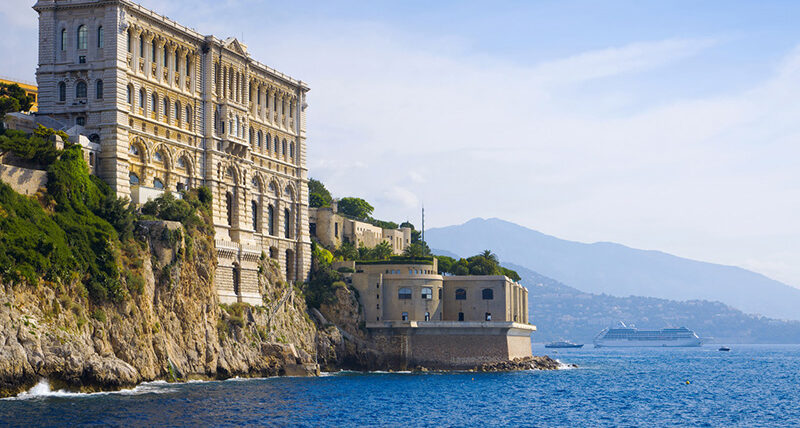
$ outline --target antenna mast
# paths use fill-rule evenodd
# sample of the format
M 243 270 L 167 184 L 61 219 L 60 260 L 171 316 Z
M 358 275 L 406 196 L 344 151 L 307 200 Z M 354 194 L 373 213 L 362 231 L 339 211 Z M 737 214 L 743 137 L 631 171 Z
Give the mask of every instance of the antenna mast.
M 422 230 L 421 239 L 424 243 L 425 241 L 425 221 L 424 214 L 425 216 L 424 205 L 423 203 L 422 208 Z

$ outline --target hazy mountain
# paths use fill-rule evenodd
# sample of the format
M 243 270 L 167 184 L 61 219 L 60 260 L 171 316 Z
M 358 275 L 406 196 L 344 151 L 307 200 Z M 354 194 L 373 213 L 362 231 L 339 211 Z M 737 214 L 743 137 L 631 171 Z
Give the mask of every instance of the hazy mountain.
M 431 248 L 438 248 L 463 256 L 473 255 L 485 249 L 493 250 L 504 263 L 514 263 L 589 293 L 619 296 L 644 296 L 675 300 L 702 300 L 719 301 L 748 313 L 784 319 L 800 320 L 800 290 L 745 269 L 691 260 L 656 251 L 637 250 L 619 244 L 602 242 L 590 244 L 564 240 L 499 219 L 483 219 L 477 218 L 460 225 L 426 230 L 426 239 Z
M 800 322 L 778 320 L 746 314 L 722 303 L 701 300 L 677 301 L 648 297 L 618 297 L 585 293 L 518 265 L 506 264 L 506 266 L 516 270 L 529 290 L 529 306 L 532 323 L 538 327 L 533 336 L 534 341 L 545 342 L 562 339 L 568 339 L 584 343 L 591 343 L 592 338 L 605 327 L 623 321 L 641 328 L 686 327 L 694 330 L 702 337 L 712 337 L 718 343 L 800 343 Z

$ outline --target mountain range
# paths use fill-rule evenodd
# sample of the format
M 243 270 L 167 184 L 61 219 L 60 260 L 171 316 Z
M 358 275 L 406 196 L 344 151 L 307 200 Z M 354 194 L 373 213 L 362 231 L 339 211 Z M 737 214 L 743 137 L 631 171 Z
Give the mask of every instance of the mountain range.
M 532 323 L 538 327 L 532 338 L 539 343 L 567 339 L 589 344 L 594 336 L 604 328 L 613 325 L 622 320 L 641 328 L 689 327 L 702 337 L 718 343 L 800 343 L 800 321 L 787 321 L 746 314 L 720 302 L 701 300 L 679 301 L 640 296 L 618 297 L 602 294 L 586 293 L 539 274 L 522 266 L 505 264 L 518 272 L 529 291 L 529 307 Z
M 547 278 L 551 278 L 561 285 L 567 284 L 573 290 L 592 295 L 608 295 L 618 297 L 636 296 L 681 301 L 699 301 L 720 302 L 749 314 L 789 320 L 800 320 L 800 290 L 755 272 L 740 268 L 692 260 L 657 251 L 635 249 L 619 244 L 606 242 L 586 243 L 564 240 L 504 220 L 475 218 L 463 224 L 426 230 L 425 238 L 431 248 L 464 257 L 476 254 L 486 249 L 492 250 L 505 265 L 512 264 Z M 531 289 L 533 284 L 522 282 Z

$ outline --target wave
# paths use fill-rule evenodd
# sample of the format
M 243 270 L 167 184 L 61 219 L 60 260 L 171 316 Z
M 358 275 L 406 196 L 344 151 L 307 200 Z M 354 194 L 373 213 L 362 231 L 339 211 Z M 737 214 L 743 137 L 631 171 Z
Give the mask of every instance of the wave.
M 560 359 L 555 359 L 555 360 L 558 364 L 557 370 L 573 370 L 579 368 L 571 364 L 565 363 L 559 360 Z
M 42 399 L 59 397 L 72 398 L 79 398 L 108 395 L 129 395 L 154 394 L 161 394 L 175 392 L 177 389 L 164 387 L 169 384 L 165 381 L 159 381 L 145 382 L 138 385 L 133 388 L 114 391 L 106 391 L 85 393 L 65 390 L 52 390 L 49 381 L 43 378 L 34 386 L 30 390 L 22 392 L 16 396 L 4 398 L 1 400 L 21 400 Z

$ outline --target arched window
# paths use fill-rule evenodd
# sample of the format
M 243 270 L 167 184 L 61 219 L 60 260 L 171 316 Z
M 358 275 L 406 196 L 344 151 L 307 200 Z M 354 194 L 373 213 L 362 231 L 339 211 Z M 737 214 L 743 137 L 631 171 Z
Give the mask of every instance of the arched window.
M 401 316 L 401 320 L 404 321 L 408 321 L 408 312 L 402 312 Z
M 61 51 L 65 51 L 66 50 L 67 40 L 67 30 L 62 28 L 61 32 L 61 36 L 60 43 Z
M 191 123 L 191 110 L 189 106 L 186 106 L 186 112 L 185 119 L 187 123 Z
M 132 53 L 132 37 L 130 32 L 128 32 L 127 35 L 127 52 Z
M 275 234 L 274 219 L 274 209 L 272 205 L 268 205 L 268 234 L 272 236 L 276 235 Z
M 127 102 L 128 104 L 132 104 L 132 100 L 133 94 L 132 96 L 133 89 L 131 85 L 128 85 L 127 88 Z
M 180 101 L 176 101 L 174 107 L 175 120 L 179 125 L 181 121 L 181 106 L 179 102 Z
M 268 132 L 266 135 L 265 146 L 265 150 L 269 151 L 270 150 L 271 140 L 271 136 Z
M 159 190 L 164 189 L 164 185 L 162 181 L 160 179 L 156 178 L 154 178 L 153 183 L 154 188 Z
M 402 287 L 404 288 L 399 288 L 398 293 L 398 299 L 403 300 L 408 300 L 412 299 L 412 292 L 410 288 Z
M 96 83 L 96 98 L 98 99 L 102 99 L 103 97 L 103 81 L 101 80 L 97 80 Z
M 423 287 L 422 289 L 421 298 L 424 300 L 431 300 L 432 298 L 433 293 L 432 292 L 432 288 L 428 287 Z
M 214 115 L 214 130 L 216 134 L 220 134 L 219 123 L 220 125 L 219 115 L 218 111 L 215 110 Z
M 77 126 L 78 125 L 81 126 L 85 126 L 86 122 L 86 118 L 83 116 L 78 116 L 75 121 Z
M 262 131 L 259 130 L 257 134 L 257 140 L 256 138 L 257 143 L 257 147 L 260 149 L 262 145 L 263 134 Z
M 169 52 L 165 45 L 165 47 L 163 51 L 163 61 L 162 66 L 166 68 L 168 65 L 169 56 Z
M 99 26 L 97 30 L 97 47 L 99 48 L 103 48 L 104 46 L 104 36 L 103 27 Z
M 430 321 L 430 314 L 429 312 L 425 312 L 425 316 L 424 320 L 426 321 Z
M 282 144 L 282 154 L 285 156 L 287 153 L 287 144 L 286 139 L 283 139 Z
M 259 231 L 258 217 L 258 213 L 259 209 L 258 204 L 254 199 L 251 203 L 252 215 L 252 222 L 253 230 L 257 232 Z
M 76 98 L 86 98 L 87 96 L 87 86 L 85 82 L 81 81 L 80 81 L 76 84 L 76 88 L 75 93 Z
M 482 291 L 482 299 L 485 300 L 493 300 L 493 289 L 489 288 L 484 288 Z
M 465 289 L 462 289 L 460 288 L 455 291 L 455 300 L 466 300 L 466 298 L 467 294 Z
M 179 168 L 184 169 L 185 169 L 186 165 L 186 162 L 184 157 L 182 155 L 179 159 L 178 157 L 177 163 L 176 163 Z
M 65 82 L 59 82 L 58 87 L 59 101 L 61 102 L 65 102 L 66 100 L 66 86 Z
M 129 148 L 129 153 L 136 156 L 139 156 L 140 153 L 138 147 L 135 145 L 131 144 Z
M 289 144 L 289 155 L 292 159 L 294 156 L 294 144 L 295 143 L 291 142 Z
M 139 92 L 139 107 L 144 110 L 146 106 L 146 94 L 144 89 L 142 87 Z
M 130 185 L 139 185 L 140 180 L 139 179 L 138 175 L 132 172 L 130 172 L 129 175 L 129 181 Z
M 254 131 L 252 127 L 251 127 L 249 131 L 249 143 L 252 147 L 254 140 Z
M 141 58 L 144 58 L 145 54 L 145 42 L 144 37 L 142 34 L 139 38 L 139 53 Z
M 291 214 L 289 209 L 284 209 L 284 226 L 285 238 L 290 238 L 291 236 Z
M 87 49 L 87 30 L 85 25 L 80 25 L 77 30 L 77 49 L 81 50 L 82 49 Z
M 157 162 L 163 162 L 163 157 L 161 153 L 161 151 L 156 151 L 153 155 L 154 160 Z
M 233 226 L 233 196 L 230 192 L 226 192 L 226 204 L 227 220 L 228 226 Z
M 165 97 L 163 101 L 163 114 L 166 122 L 167 121 L 168 123 L 169 119 L 170 107 L 170 102 L 169 98 Z
M 158 100 L 158 98 L 157 93 L 153 92 L 151 95 L 151 103 L 150 107 L 153 114 L 157 114 Z

